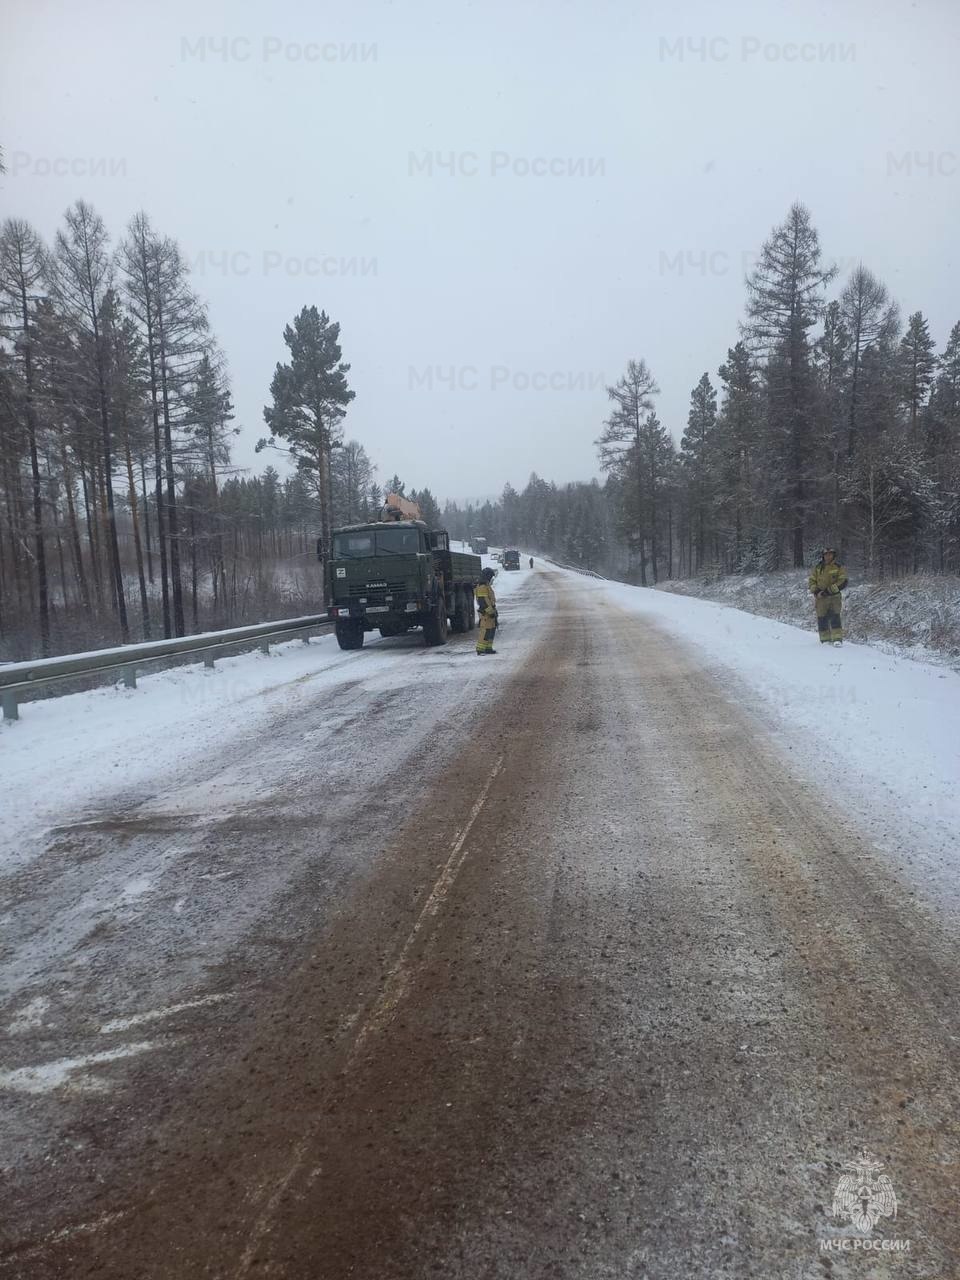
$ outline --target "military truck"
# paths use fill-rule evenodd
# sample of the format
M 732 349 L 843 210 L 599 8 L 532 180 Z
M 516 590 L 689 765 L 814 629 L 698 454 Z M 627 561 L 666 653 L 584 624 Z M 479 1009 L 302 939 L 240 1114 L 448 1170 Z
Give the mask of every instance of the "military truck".
M 477 555 L 482 555 L 487 553 L 488 549 L 488 543 L 487 539 L 480 537 L 475 537 L 470 541 L 471 551 Z
M 502 554 L 501 562 L 504 570 L 520 570 L 520 555 L 518 550 L 514 549 L 505 549 Z
M 427 646 L 444 645 L 450 632 L 466 632 L 476 625 L 474 589 L 480 580 L 481 564 L 479 556 L 450 550 L 448 531 L 428 528 L 418 505 L 390 493 L 376 521 L 336 529 L 325 568 L 328 593 L 328 616 L 333 620 L 340 649 L 360 649 L 366 632 L 378 630 L 381 636 L 396 636 L 421 626 Z

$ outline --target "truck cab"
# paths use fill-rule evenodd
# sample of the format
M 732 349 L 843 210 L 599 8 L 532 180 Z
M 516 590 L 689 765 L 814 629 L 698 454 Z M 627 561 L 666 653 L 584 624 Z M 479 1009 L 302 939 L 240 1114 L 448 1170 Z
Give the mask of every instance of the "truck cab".
M 421 626 L 427 645 L 445 644 L 448 630 L 467 630 L 473 622 L 473 589 L 479 578 L 481 563 L 475 556 L 451 552 L 447 530 L 430 529 L 422 519 L 397 519 L 391 507 L 389 515 L 377 521 L 336 529 L 325 568 L 328 590 L 328 615 L 333 621 L 341 649 L 362 648 L 365 633 L 377 629 L 382 636 L 395 636 Z
M 501 562 L 504 570 L 520 570 L 520 555 L 518 550 L 514 549 L 505 549 L 502 554 L 502 558 Z

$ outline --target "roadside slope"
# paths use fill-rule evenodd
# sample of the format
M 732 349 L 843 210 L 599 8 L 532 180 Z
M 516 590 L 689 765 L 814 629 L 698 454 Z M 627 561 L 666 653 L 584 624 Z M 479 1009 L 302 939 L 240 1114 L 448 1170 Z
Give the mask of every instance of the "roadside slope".
M 871 645 L 887 653 L 960 670 L 960 580 L 950 575 L 919 574 L 874 581 L 862 581 L 853 573 L 851 587 L 843 594 L 846 602 L 846 629 L 852 641 Z M 807 569 L 767 573 L 681 579 L 659 583 L 658 591 L 710 600 L 807 630 L 812 626 L 811 598 L 807 588 Z

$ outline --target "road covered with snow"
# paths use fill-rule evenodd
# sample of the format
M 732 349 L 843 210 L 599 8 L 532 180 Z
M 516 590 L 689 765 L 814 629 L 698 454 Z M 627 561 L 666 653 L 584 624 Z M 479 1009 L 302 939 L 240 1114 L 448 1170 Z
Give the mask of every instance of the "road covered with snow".
M 534 571 L 499 572 L 503 627 L 495 659 L 477 659 L 472 634 L 428 651 L 417 635 L 341 654 L 332 637 L 145 677 L 137 690 L 96 691 L 23 706 L 22 720 L 0 732 L 0 1167 L 5 1189 L 0 1276 L 526 1277 L 841 1276 L 880 1266 L 881 1242 L 903 1276 L 949 1275 L 960 1248 L 955 1209 L 960 1162 L 957 1016 L 960 677 L 860 646 L 825 649 L 808 633 L 703 601 L 603 582 L 538 563 Z M 901 1200 L 897 1219 L 865 1233 L 829 1211 L 842 1166 L 868 1148 L 882 1160 Z M 876 1263 L 858 1256 L 875 1240 Z
M 180 776 L 193 778 L 208 756 L 247 755 L 249 741 L 257 741 L 273 724 L 298 711 L 307 695 L 314 701 L 348 683 L 357 655 L 340 651 L 331 633 L 274 645 L 268 658 L 258 652 L 217 659 L 214 670 L 206 670 L 201 661 L 161 672 L 140 671 L 137 689 L 127 691 L 119 677 L 112 687 L 22 705 L 19 723 L 0 722 L 0 803 L 5 819 L 0 841 L 0 872 L 30 860 L 43 845 L 44 832 L 64 818 L 116 804 L 129 804 L 149 793 L 159 779 Z M 428 666 L 397 662 L 399 653 L 413 649 L 423 658 L 421 634 L 385 641 L 375 634 L 367 635 L 360 670 L 365 681 L 381 678 L 435 684 L 451 674 L 441 662 L 438 682 Z M 505 599 L 522 584 L 517 575 L 500 572 L 496 590 Z M 474 636 L 457 649 L 469 650 Z M 228 800 L 217 783 L 221 803 Z

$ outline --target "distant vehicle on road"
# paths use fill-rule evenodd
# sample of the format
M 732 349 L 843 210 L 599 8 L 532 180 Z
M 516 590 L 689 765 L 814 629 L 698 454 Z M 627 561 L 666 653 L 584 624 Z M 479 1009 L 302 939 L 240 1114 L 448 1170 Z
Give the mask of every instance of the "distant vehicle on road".
M 514 549 L 505 549 L 502 554 L 502 565 L 505 570 L 520 570 L 520 554 L 518 550 Z
M 488 549 L 488 543 L 486 539 L 481 537 L 474 537 L 470 543 L 471 551 L 477 555 L 482 555 L 487 553 Z
M 420 626 L 427 646 L 444 645 L 449 631 L 466 632 L 475 626 L 474 588 L 479 584 L 482 565 L 478 556 L 450 550 L 448 531 L 428 528 L 418 505 L 390 493 L 377 521 L 335 529 L 331 551 L 326 567 L 329 595 L 328 616 L 333 620 L 340 649 L 361 649 L 366 631 L 377 629 L 383 637 L 396 636 Z

